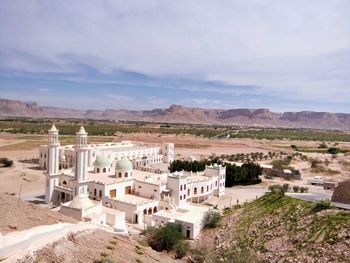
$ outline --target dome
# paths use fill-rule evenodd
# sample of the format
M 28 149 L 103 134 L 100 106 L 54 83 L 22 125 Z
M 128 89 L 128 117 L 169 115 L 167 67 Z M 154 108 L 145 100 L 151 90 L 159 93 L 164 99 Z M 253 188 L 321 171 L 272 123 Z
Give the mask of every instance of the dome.
M 98 156 L 95 161 L 94 164 L 94 166 L 107 167 L 109 167 L 111 164 L 111 160 L 106 156 Z
M 116 170 L 128 171 L 132 170 L 132 163 L 127 159 L 121 159 L 116 162 Z

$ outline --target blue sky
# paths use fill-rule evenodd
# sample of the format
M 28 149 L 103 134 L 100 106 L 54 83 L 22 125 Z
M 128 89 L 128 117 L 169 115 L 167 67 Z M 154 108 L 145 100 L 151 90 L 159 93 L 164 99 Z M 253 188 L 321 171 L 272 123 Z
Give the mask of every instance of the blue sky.
M 150 1 L 35 1 L 3 0 L 0 5 L 0 97 L 37 102 L 42 105 L 87 109 L 123 108 L 136 110 L 168 107 L 172 104 L 209 108 L 269 108 L 275 111 L 292 111 L 309 110 L 339 112 L 350 112 L 350 0 L 293 0 L 242 0 L 212 1 L 208 0 Z

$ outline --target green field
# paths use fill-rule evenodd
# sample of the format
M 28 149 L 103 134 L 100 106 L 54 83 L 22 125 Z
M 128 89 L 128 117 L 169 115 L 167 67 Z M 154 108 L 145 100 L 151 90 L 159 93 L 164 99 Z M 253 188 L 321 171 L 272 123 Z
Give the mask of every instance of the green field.
M 302 129 L 266 128 L 242 128 L 231 126 L 183 124 L 154 123 L 140 122 L 125 122 L 94 120 L 42 119 L 18 118 L 8 118 L 6 119 L 0 119 L 0 132 L 7 132 L 17 134 L 46 134 L 52 123 L 54 121 L 61 135 L 73 135 L 79 128 L 79 126 L 83 124 L 90 135 L 103 136 L 112 136 L 118 132 L 123 133 L 148 133 L 171 134 L 188 134 L 210 138 L 212 137 L 225 138 L 230 134 L 230 138 L 247 138 L 256 139 L 281 140 L 285 139 L 292 140 L 322 141 L 329 142 L 350 142 L 350 133 L 342 131 L 332 131 L 324 130 Z

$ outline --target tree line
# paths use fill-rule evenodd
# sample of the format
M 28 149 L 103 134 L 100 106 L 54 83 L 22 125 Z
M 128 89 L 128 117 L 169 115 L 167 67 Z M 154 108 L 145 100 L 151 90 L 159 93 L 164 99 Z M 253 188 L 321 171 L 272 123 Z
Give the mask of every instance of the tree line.
M 236 185 L 246 185 L 257 184 L 261 182 L 261 180 L 259 177 L 263 172 L 263 168 L 258 164 L 250 162 L 245 163 L 240 166 L 234 165 L 236 164 L 225 163 L 218 159 L 212 160 L 204 159 L 206 160 L 197 161 L 179 160 L 175 160 L 170 164 L 169 168 L 170 172 L 180 171 L 184 170 L 185 171 L 200 172 L 205 170 L 205 165 L 210 165 L 215 163 L 219 164 L 223 164 L 226 168 L 226 173 L 225 186 L 230 187 Z

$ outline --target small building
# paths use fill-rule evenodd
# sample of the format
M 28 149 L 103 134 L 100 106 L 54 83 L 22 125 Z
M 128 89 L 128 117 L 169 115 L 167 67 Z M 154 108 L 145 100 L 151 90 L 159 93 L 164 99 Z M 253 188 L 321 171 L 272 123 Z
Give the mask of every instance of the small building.
M 346 204 L 350 205 L 350 180 L 346 180 L 346 181 L 341 182 L 335 187 L 331 200 L 333 202 L 339 203 Z

